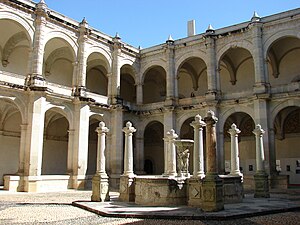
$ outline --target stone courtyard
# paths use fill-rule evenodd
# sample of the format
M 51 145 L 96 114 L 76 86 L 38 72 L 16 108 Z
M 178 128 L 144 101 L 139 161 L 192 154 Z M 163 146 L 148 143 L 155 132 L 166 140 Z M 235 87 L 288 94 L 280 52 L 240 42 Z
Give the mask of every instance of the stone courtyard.
M 92 208 L 85 210 L 72 206 L 72 202 L 77 201 L 77 202 L 86 203 L 90 201 L 91 191 L 76 191 L 72 190 L 65 192 L 37 193 L 16 193 L 0 190 L 0 224 L 15 224 L 19 225 L 32 224 L 53 224 L 57 225 L 78 224 L 85 225 L 89 224 L 93 225 L 100 224 L 179 224 L 219 225 L 234 224 L 246 225 L 250 224 L 257 225 L 271 225 L 275 224 L 280 225 L 296 225 L 300 219 L 300 190 L 277 191 L 271 192 L 271 198 L 274 197 L 290 200 L 290 203 L 297 205 L 293 210 L 289 209 L 272 210 L 268 213 L 263 213 L 253 214 L 246 216 L 241 216 L 237 218 L 219 218 L 215 217 L 205 218 L 204 217 L 195 219 L 191 218 L 184 218 L 180 219 L 178 214 L 174 215 L 170 210 L 164 217 L 157 219 L 136 218 L 133 216 L 129 216 L 121 218 L 116 215 L 112 215 L 102 216 L 95 213 L 91 212 Z M 115 197 L 119 194 L 116 192 L 111 192 L 112 199 L 117 203 Z M 177 216 L 177 219 L 172 219 L 173 216 Z

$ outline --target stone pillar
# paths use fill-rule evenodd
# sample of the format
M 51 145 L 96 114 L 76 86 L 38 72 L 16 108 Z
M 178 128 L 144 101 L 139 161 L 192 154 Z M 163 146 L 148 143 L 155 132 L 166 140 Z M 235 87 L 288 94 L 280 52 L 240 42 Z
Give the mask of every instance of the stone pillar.
M 168 176 L 168 160 L 169 162 L 168 158 L 169 146 L 169 141 L 168 137 L 165 137 L 163 138 L 164 142 L 164 173 L 161 175 L 166 176 Z M 168 135 L 168 132 L 167 133 Z
M 25 154 L 26 138 L 28 124 L 21 124 L 21 130 L 20 145 L 19 156 L 19 160 L 18 173 L 19 175 L 23 175 L 24 171 L 24 166 L 25 162 L 24 160 Z
M 177 175 L 176 168 L 176 154 L 175 139 L 179 137 L 178 136 L 172 128 L 171 130 L 166 133 L 166 137 L 168 138 L 168 148 L 167 153 L 168 151 L 167 164 L 167 175 L 172 177 Z
M 201 120 L 203 119 L 201 117 L 199 114 L 195 116 L 195 121 L 194 121 L 190 124 L 194 129 L 194 142 L 193 161 L 193 177 L 195 178 L 197 177 L 201 179 L 205 177 L 204 168 L 204 159 L 203 140 L 203 127 L 206 126 L 205 122 Z
M 238 139 L 238 134 L 241 132 L 234 123 L 231 125 L 231 129 L 229 129 L 228 133 L 230 134 L 231 138 L 231 168 L 230 175 L 237 176 L 242 176 L 241 172 L 240 171 L 239 160 L 239 156 Z
M 24 176 L 22 179 L 22 187 L 24 184 L 24 192 L 35 192 L 39 191 L 39 182 L 41 174 L 42 158 L 44 134 L 44 122 L 46 106 L 47 102 L 46 103 L 46 98 L 39 95 L 35 93 L 29 96 L 28 111 L 28 123 L 27 132 L 25 140 L 24 170 Z
M 264 155 L 263 138 L 264 130 L 260 127 L 262 126 L 258 124 L 257 126 L 256 124 L 256 129 L 252 130 L 255 135 L 256 141 L 256 172 L 254 176 L 255 184 L 255 192 L 254 197 L 257 198 L 270 198 L 269 189 L 268 175 L 266 172 L 264 166 L 264 162 L 265 158 Z
M 110 149 L 109 153 L 110 181 L 110 185 L 114 188 L 119 188 L 119 182 L 120 176 L 123 171 L 122 165 L 123 157 L 123 134 L 122 130 L 123 126 L 123 111 L 122 106 L 118 105 L 114 105 L 112 109 L 111 108 L 110 127 Z
M 135 175 L 133 171 L 133 146 L 132 139 L 133 133 L 137 131 L 136 130 L 132 125 L 132 123 L 128 121 L 126 124 L 126 127 L 123 128 L 123 132 L 125 133 L 125 139 L 124 160 L 124 170 L 123 174 L 120 179 L 120 194 L 119 199 L 122 201 L 128 201 L 126 202 L 134 201 L 135 197 L 135 193 L 134 180 Z
M 203 200 L 201 208 L 202 210 L 210 212 L 211 211 L 219 211 L 224 209 L 223 188 L 223 182 L 220 178 L 217 173 L 216 144 L 216 124 L 218 120 L 213 111 L 209 110 L 204 120 L 206 124 L 206 166 L 207 172 L 205 178 L 203 179 L 202 192 Z
M 87 57 L 86 53 L 88 34 L 88 24 L 87 22 L 84 18 L 79 25 L 78 50 L 77 53 L 77 62 L 74 67 L 75 72 L 74 74 L 75 78 L 73 80 L 73 87 L 72 94 L 75 96 L 85 97 L 86 85 L 86 77 Z
M 71 187 L 77 189 L 84 189 L 85 187 L 86 172 L 87 168 L 88 150 L 89 123 L 90 107 L 84 102 L 79 101 L 78 99 L 74 99 L 73 125 L 72 129 L 74 130 L 73 137 L 73 148 L 72 153 L 73 151 L 72 166 L 72 175 L 69 182 Z
M 44 90 L 46 89 L 45 85 L 45 80 L 43 76 L 43 70 L 44 48 L 45 44 L 44 42 L 46 25 L 48 16 L 47 13 L 47 6 L 44 1 L 40 1 L 37 5 L 35 13 L 36 17 L 34 22 L 35 26 L 35 31 L 33 41 L 33 49 L 31 55 L 31 60 L 30 73 L 27 77 L 25 81 L 25 85 L 31 90 Z
M 109 200 L 109 186 L 108 177 L 106 173 L 105 166 L 105 152 L 106 142 L 105 144 L 106 133 L 110 131 L 109 130 L 106 126 L 105 128 L 105 123 L 101 121 L 99 124 L 99 127 L 97 127 L 96 132 L 98 133 L 97 154 L 97 161 L 96 174 L 93 176 L 92 181 L 92 193 L 91 200 L 94 201 L 100 201 L 102 202 L 106 200 Z

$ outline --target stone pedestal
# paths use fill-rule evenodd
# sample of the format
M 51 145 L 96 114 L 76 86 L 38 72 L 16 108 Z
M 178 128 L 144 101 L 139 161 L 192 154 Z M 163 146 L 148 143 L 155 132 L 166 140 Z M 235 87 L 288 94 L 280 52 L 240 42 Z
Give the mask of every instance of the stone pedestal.
M 92 193 L 91 200 L 93 201 L 102 202 L 107 201 L 110 199 L 109 196 L 109 187 L 108 176 L 106 175 L 97 174 L 93 176 L 92 181 Z
M 223 181 L 217 176 L 207 176 L 203 179 L 202 188 L 202 194 L 201 192 L 202 198 L 202 202 L 201 209 L 204 211 L 208 212 L 219 211 L 224 209 L 223 190 Z
M 242 180 L 243 180 L 241 176 L 231 175 L 220 175 L 220 177 L 223 181 L 223 190 L 224 202 L 225 204 L 240 203 L 243 201 L 244 196 L 243 185 Z
M 188 206 L 197 207 L 201 208 L 203 203 L 202 202 L 202 180 L 198 178 L 193 178 L 195 177 L 188 179 Z
M 254 197 L 257 198 L 269 198 L 270 196 L 269 191 L 269 187 L 268 174 L 266 173 L 257 173 L 254 175 L 255 185 L 255 192 Z
M 270 197 L 269 190 L 269 186 L 268 175 L 265 171 L 264 164 L 264 157 L 263 138 L 264 130 L 260 127 L 262 126 L 258 124 L 253 132 L 255 134 L 256 140 L 256 168 L 257 168 L 255 176 L 254 174 L 255 186 L 255 192 L 254 197 L 257 198 L 268 198 Z
M 134 178 L 135 180 L 135 175 L 127 176 L 129 175 L 121 175 L 120 179 L 120 183 L 119 194 L 120 192 L 119 200 L 125 202 L 134 202 L 135 200 L 135 185 Z

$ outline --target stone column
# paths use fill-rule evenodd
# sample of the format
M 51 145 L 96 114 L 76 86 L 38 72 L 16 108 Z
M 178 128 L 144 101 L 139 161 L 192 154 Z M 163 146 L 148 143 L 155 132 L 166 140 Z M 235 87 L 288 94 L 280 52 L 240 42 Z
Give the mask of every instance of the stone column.
M 165 137 L 163 138 L 164 142 L 164 171 L 163 176 L 168 176 L 169 172 L 168 174 L 168 160 L 169 162 L 168 158 L 169 146 L 169 141 L 168 137 Z M 168 132 L 167 133 L 168 135 Z
M 84 18 L 79 25 L 78 50 L 77 53 L 77 63 L 75 63 L 74 68 L 75 71 L 74 76 L 73 82 L 74 80 L 72 94 L 75 96 L 85 97 L 86 85 L 86 77 L 87 57 L 86 52 L 88 36 L 88 24 L 87 22 Z
M 252 130 L 255 135 L 256 141 L 256 172 L 254 176 L 255 184 L 255 192 L 254 197 L 257 198 L 270 198 L 269 189 L 268 175 L 266 172 L 264 167 L 264 163 L 265 157 L 264 158 L 263 138 L 264 130 L 260 127 L 262 126 L 258 124 L 257 126 L 256 124 L 256 129 Z
M 166 137 L 168 138 L 168 150 L 167 165 L 167 175 L 172 177 L 177 175 L 176 168 L 176 154 L 175 139 L 179 137 L 178 136 L 172 128 L 171 130 L 166 133 Z
M 96 173 L 93 177 L 92 182 L 92 193 L 91 200 L 94 201 L 100 201 L 102 202 L 106 200 L 109 200 L 109 186 L 108 177 L 105 170 L 105 152 L 106 142 L 105 144 L 106 133 L 110 131 L 109 130 L 106 126 L 105 128 L 105 123 L 101 121 L 99 124 L 99 127 L 97 127 L 96 132 L 98 133 L 97 154 L 97 162 Z
M 107 162 L 109 162 L 110 172 L 110 185 L 115 188 L 119 188 L 119 183 L 120 175 L 121 175 L 123 171 L 122 164 L 123 158 L 124 160 L 123 153 L 123 134 L 122 130 L 123 126 L 123 110 L 121 105 L 114 105 L 112 109 L 111 108 L 110 127 L 110 146 L 109 157 L 110 161 Z
M 26 86 L 31 90 L 44 90 L 46 89 L 45 85 L 45 80 L 43 76 L 43 70 L 44 48 L 45 44 L 44 42 L 46 25 L 48 16 L 47 13 L 47 6 L 44 1 L 40 1 L 37 5 L 35 13 L 36 17 L 34 22 L 35 26 L 35 31 L 33 41 L 33 49 L 31 55 L 31 60 L 30 73 L 27 77 L 25 83 Z
M 123 174 L 120 179 L 120 194 L 119 198 L 121 201 L 125 201 L 129 202 L 130 201 L 134 201 L 135 197 L 135 193 L 134 180 L 135 175 L 133 171 L 133 146 L 132 139 L 133 133 L 137 131 L 136 130 L 132 125 L 132 123 L 128 121 L 126 124 L 126 127 L 123 128 L 123 132 L 125 133 L 125 139 L 124 160 L 124 170 Z
M 239 160 L 239 156 L 238 139 L 238 134 L 241 132 L 234 123 L 231 125 L 231 129 L 229 129 L 228 133 L 230 134 L 231 138 L 231 168 L 230 175 L 237 176 L 242 176 L 241 172 L 240 171 Z
M 21 130 L 20 145 L 19 156 L 19 160 L 18 173 L 19 175 L 23 175 L 24 171 L 24 166 L 25 162 L 24 159 L 25 155 L 25 151 L 26 137 L 28 124 L 21 124 L 20 127 L 21 125 Z
M 193 161 L 193 177 L 195 178 L 197 177 L 201 179 L 205 177 L 204 168 L 204 159 L 203 140 L 203 127 L 206 126 L 205 122 L 201 120 L 203 119 L 201 117 L 199 114 L 195 116 L 195 121 L 194 121 L 190 124 L 194 129 L 194 142 Z
M 216 124 L 218 120 L 213 111 L 209 110 L 204 120 L 206 124 L 206 166 L 207 172 L 205 178 L 203 179 L 202 190 L 202 204 L 201 209 L 208 212 L 213 211 L 219 211 L 224 209 L 223 188 L 223 181 L 219 177 L 217 173 L 216 144 Z

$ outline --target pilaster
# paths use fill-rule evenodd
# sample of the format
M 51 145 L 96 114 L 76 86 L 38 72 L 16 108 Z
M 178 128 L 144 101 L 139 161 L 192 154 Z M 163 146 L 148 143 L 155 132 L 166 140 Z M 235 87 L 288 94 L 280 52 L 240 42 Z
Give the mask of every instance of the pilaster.
M 77 97 L 82 96 L 80 97 L 85 97 L 86 77 L 87 57 L 86 50 L 87 46 L 88 32 L 88 24 L 87 22 L 84 18 L 81 23 L 79 25 L 79 36 L 77 42 L 78 42 L 77 61 L 74 65 L 74 72 L 75 70 L 73 81 L 73 86 L 72 95 Z
M 173 100 L 178 97 L 176 96 L 175 95 L 175 88 L 177 88 L 176 81 L 177 83 L 177 79 L 175 79 L 175 60 L 174 62 L 175 48 L 174 42 L 173 40 L 169 40 L 165 43 L 167 44 L 166 51 L 167 70 L 166 71 L 166 100 Z
M 216 66 L 216 55 L 215 44 L 215 40 L 214 36 L 210 35 L 208 35 L 206 40 L 207 56 L 207 80 L 208 90 L 206 94 L 206 99 L 209 100 L 214 100 L 218 91 L 217 83 Z
M 34 22 L 35 30 L 33 41 L 33 49 L 30 55 L 31 55 L 31 62 L 30 71 L 25 81 L 25 86 L 26 86 L 31 90 L 42 90 L 42 91 L 46 89 L 45 84 L 45 79 L 43 76 L 43 64 L 44 52 L 45 40 L 44 42 L 45 35 L 45 31 L 47 20 L 48 15 L 47 14 L 47 5 L 42 1 L 37 4 L 37 5 L 35 13 L 36 17 Z
M 72 187 L 76 189 L 83 189 L 85 185 L 85 176 L 87 168 L 88 150 L 88 146 L 89 124 L 89 118 L 90 108 L 86 102 L 82 102 L 75 98 L 73 104 L 74 104 L 73 125 L 74 132 L 73 137 L 73 144 L 72 157 L 73 155 L 72 164 L 72 176 L 70 177 L 71 181 Z
M 21 186 L 25 185 L 24 186 L 24 191 L 29 192 L 35 192 L 39 190 L 37 183 L 36 184 L 37 177 L 41 176 L 42 158 L 43 146 L 44 122 L 46 107 L 46 98 L 38 92 L 31 92 L 29 96 L 28 107 L 28 120 L 27 131 L 23 141 L 25 153 L 24 158 L 24 177 L 21 179 L 23 183 Z
M 262 93 L 266 93 L 268 91 L 268 87 L 267 82 L 265 71 L 266 71 L 266 60 L 264 60 L 263 53 L 264 52 L 262 40 L 263 34 L 263 25 L 260 21 L 260 20 L 259 16 L 255 19 L 252 18 L 252 22 L 250 25 L 250 27 L 252 31 L 252 35 L 253 51 L 252 51 L 254 63 L 255 79 L 254 93 L 258 94 Z

